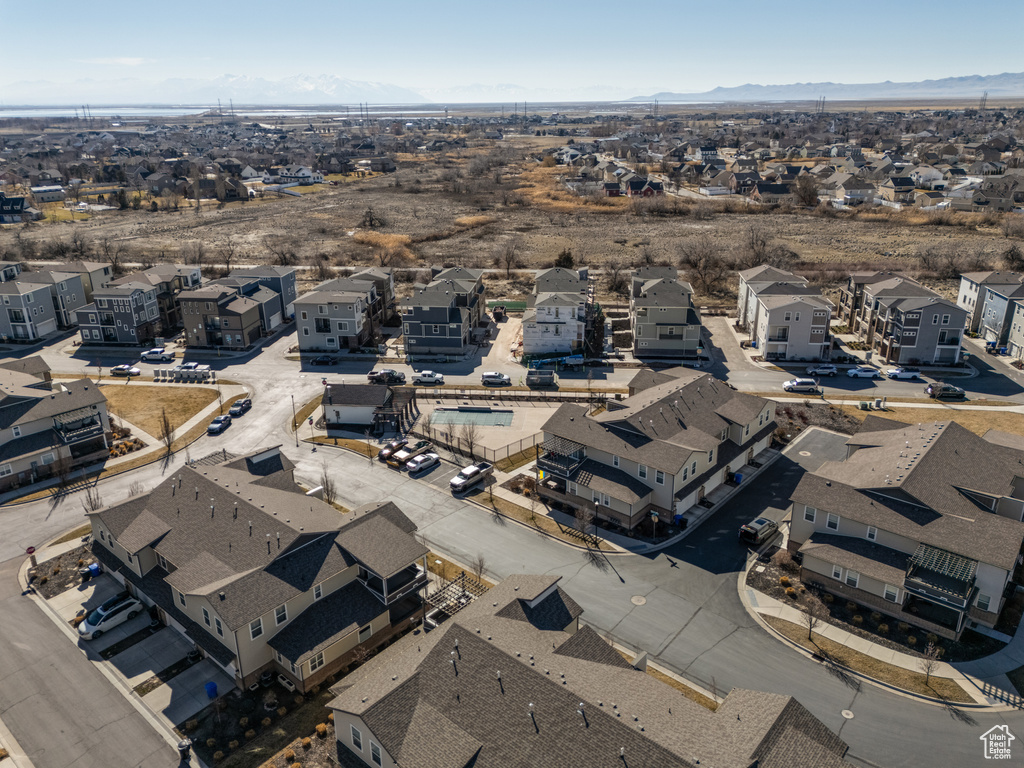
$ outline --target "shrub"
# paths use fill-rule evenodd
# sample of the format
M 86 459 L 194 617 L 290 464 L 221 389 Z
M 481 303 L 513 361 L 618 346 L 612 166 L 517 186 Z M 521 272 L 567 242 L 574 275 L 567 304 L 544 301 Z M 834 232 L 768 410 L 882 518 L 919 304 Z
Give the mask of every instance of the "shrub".
M 317 724 L 315 729 L 318 737 L 323 738 L 326 736 L 327 730 L 327 726 L 323 723 L 319 723 L 321 724 Z
M 249 718 L 245 716 L 244 716 L 239 719 L 239 725 L 241 728 L 245 728 L 248 726 L 249 722 Z
M 909 624 L 902 621 L 898 623 L 898 630 L 903 633 L 907 633 L 910 628 Z
M 835 596 L 830 593 L 825 593 L 822 597 L 823 601 L 827 604 L 832 604 L 835 600 Z
M 304 701 L 304 697 L 300 695 L 296 695 L 294 698 L 294 702 L 297 706 L 298 705 L 302 704 Z
M 311 688 L 311 692 L 314 696 L 315 695 L 319 693 L 320 689 L 319 685 L 315 685 Z
M 48 578 L 46 576 L 42 576 L 39 581 L 40 585 L 44 585 L 48 582 Z
M 878 633 L 882 635 L 886 635 L 889 631 L 889 625 L 885 623 L 880 623 L 877 628 Z
M 786 576 L 782 576 L 779 580 L 780 585 L 787 587 L 791 586 L 790 585 L 790 579 Z
M 304 750 L 307 750 L 311 748 L 311 738 L 307 737 L 304 737 L 301 742 L 301 745 Z
M 939 639 L 937 635 L 933 633 L 929 633 L 925 636 L 928 643 L 933 645 L 937 644 Z
M 289 748 L 284 754 L 284 759 L 288 762 L 294 761 L 295 757 L 295 752 Z
M 261 722 L 262 727 L 267 727 L 271 725 L 272 721 L 270 717 L 265 717 Z
M 796 592 L 795 588 L 791 587 L 787 587 L 785 591 L 787 596 L 791 598 L 795 598 L 797 593 Z
M 855 614 L 852 618 L 854 624 L 858 626 L 862 625 L 864 620 L 863 616 L 860 614 Z
M 876 624 L 882 620 L 882 614 L 876 611 L 871 613 L 871 618 Z
M 286 707 L 282 706 L 277 709 L 277 714 L 279 717 L 283 717 L 287 712 L 288 711 Z
M 238 748 L 239 746 L 239 741 L 235 740 L 233 740 L 229 742 L 228 746 L 229 750 L 234 750 Z
M 857 610 L 857 604 L 851 601 L 847 601 L 846 606 L 846 610 L 852 613 Z
M 915 646 L 917 643 L 917 637 L 914 635 L 909 635 L 907 638 L 907 643 L 911 646 Z
M 222 761 L 226 754 L 222 751 L 218 751 L 213 754 L 213 760 L 216 762 Z
M 184 730 L 188 732 L 194 731 L 198 726 L 198 719 L 191 719 L 185 722 Z
M 334 719 L 334 714 L 332 713 L 331 712 L 328 716 L 328 721 L 333 723 Z
M 78 562 L 78 567 L 83 567 L 85 563 L 84 559 L 79 559 Z
M 250 740 L 256 737 L 256 730 L 250 729 L 246 731 L 244 735 L 247 740 Z
M 772 563 L 783 570 L 793 572 L 799 571 L 799 567 L 793 558 L 791 553 L 786 549 L 779 549 L 771 558 Z
M 206 740 L 206 746 L 209 748 L 213 748 L 217 745 L 217 741 L 216 739 L 211 737 Z
M 61 570 L 59 565 L 54 567 L 52 572 L 54 576 L 58 575 L 59 574 Z
M 76 628 L 84 621 L 86 617 L 84 616 L 78 616 L 74 617 L 71 621 L 71 625 Z

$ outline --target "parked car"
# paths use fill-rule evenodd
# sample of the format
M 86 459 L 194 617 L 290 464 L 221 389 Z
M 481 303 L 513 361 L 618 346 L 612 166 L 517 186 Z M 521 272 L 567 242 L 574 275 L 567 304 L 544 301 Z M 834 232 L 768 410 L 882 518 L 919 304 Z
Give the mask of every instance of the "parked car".
M 818 381 L 808 378 L 797 378 L 783 383 L 783 389 L 787 392 L 817 392 L 819 389 Z
M 432 371 L 423 371 L 413 377 L 413 384 L 424 385 L 445 385 L 444 376 L 440 373 Z
M 876 368 L 869 366 L 858 366 L 847 371 L 847 376 L 853 378 L 868 378 L 872 379 L 877 378 L 881 378 L 881 372 Z
M 183 371 L 192 371 L 200 369 L 200 364 L 197 362 L 186 362 L 177 367 L 177 368 Z
M 317 366 L 329 366 L 335 364 L 335 358 L 328 355 L 321 355 L 311 359 L 309 364 Z
M 387 460 L 388 465 L 393 467 L 400 468 L 408 461 L 414 457 L 427 452 L 431 447 L 429 441 L 425 440 L 420 440 L 413 444 L 407 445 L 392 453 Z
M 81 638 L 86 640 L 99 638 L 105 632 L 139 615 L 144 609 L 142 603 L 137 599 L 126 593 L 121 593 L 107 600 L 87 615 L 78 627 L 78 631 Z
M 484 372 L 481 377 L 482 384 L 490 386 L 499 386 L 508 385 L 512 382 L 508 375 L 497 372 Z
M 403 437 L 392 440 L 379 450 L 378 455 L 378 459 L 385 462 L 392 454 L 408 444 L 408 439 Z
M 229 415 L 221 415 L 214 418 L 212 422 L 208 425 L 207 432 L 210 435 L 214 435 L 222 433 L 232 423 L 232 417 Z
M 411 458 L 406 466 L 407 470 L 411 474 L 424 471 L 433 467 L 440 463 L 440 458 L 438 454 L 429 452 Z
M 924 391 L 930 398 L 954 399 L 965 398 L 966 394 L 964 389 L 951 384 L 938 382 L 928 383 Z
M 758 546 L 771 538 L 778 532 L 779 528 L 778 523 L 768 518 L 758 518 L 753 521 L 740 527 L 738 534 L 740 541 L 746 544 L 754 546 Z
M 391 369 L 382 369 L 379 371 L 372 371 L 366 375 L 369 383 L 382 384 L 404 384 L 406 379 L 405 374 Z
M 245 399 L 239 400 L 234 403 L 229 410 L 229 415 L 233 417 L 241 416 L 252 408 L 252 400 L 246 397 Z
M 128 376 L 128 377 L 141 375 L 141 370 L 130 365 L 118 365 L 111 368 L 110 371 L 111 375 L 118 376 Z
M 834 377 L 838 372 L 837 367 L 833 364 L 819 364 L 806 367 L 806 373 L 810 376 L 825 376 Z
M 493 465 L 487 462 L 480 462 L 464 468 L 453 478 L 450 481 L 450 487 L 453 493 L 460 493 L 468 490 L 480 482 L 493 473 Z
M 904 380 L 921 380 L 921 373 L 919 369 L 911 367 L 898 367 L 886 370 L 886 375 L 889 379 Z
M 175 353 L 168 351 L 161 347 L 148 350 L 141 355 L 141 360 L 145 362 L 169 362 L 175 360 Z

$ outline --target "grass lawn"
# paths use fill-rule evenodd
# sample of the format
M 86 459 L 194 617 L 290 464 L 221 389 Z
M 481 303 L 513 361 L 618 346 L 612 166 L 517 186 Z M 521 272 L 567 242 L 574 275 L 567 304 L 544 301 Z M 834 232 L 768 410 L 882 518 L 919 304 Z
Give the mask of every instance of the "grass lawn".
M 911 424 L 940 421 L 955 421 L 965 428 L 981 436 L 991 428 L 1011 432 L 1024 432 L 1024 414 L 985 410 L 932 408 L 902 408 L 894 406 L 878 411 L 870 411 L 875 415 Z M 863 419 L 868 412 L 860 411 L 857 407 L 849 405 L 836 406 L 858 419 Z
M 911 692 L 951 702 L 968 703 L 974 700 L 952 679 L 932 676 L 927 683 L 924 674 L 899 667 L 879 660 L 814 633 L 809 642 L 807 628 L 772 616 L 761 616 L 765 621 L 790 640 L 812 652 L 824 656 L 834 662 L 883 682 Z
M 314 421 L 316 418 L 314 413 L 321 403 L 323 394 L 319 394 L 303 405 L 298 411 L 292 424 L 293 431 L 300 425 L 305 424 L 310 416 L 314 416 Z
M 475 578 L 475 574 L 470 567 L 464 567 L 432 551 L 427 554 L 428 570 L 438 576 L 447 581 L 458 577 L 462 571 Z M 480 581 L 488 587 L 493 587 L 495 583 L 481 575 Z M 486 562 L 484 565 L 486 569 Z
M 53 545 L 61 544 L 82 538 L 91 532 L 91 524 L 88 523 L 78 527 L 52 542 L 50 543 Z
M 538 500 L 536 514 L 532 514 L 530 509 L 497 496 L 492 499 L 487 491 L 482 490 L 469 494 L 475 501 L 486 507 L 490 507 L 505 516 L 516 519 L 564 541 L 577 545 L 583 545 L 583 540 L 577 532 L 568 530 L 559 525 L 556 521 L 546 515 L 543 503 Z M 613 548 L 601 539 L 597 539 L 596 546 L 592 543 L 591 548 L 606 551 L 613 551 Z
M 342 438 L 337 438 L 321 436 L 317 436 L 311 440 L 306 438 L 303 442 L 312 442 L 320 444 L 343 447 L 361 454 L 368 457 L 376 457 L 378 452 L 377 448 L 361 440 Z
M 218 393 L 216 389 L 205 387 L 190 388 L 184 387 L 134 386 L 110 383 L 102 386 L 102 392 L 107 397 L 109 411 L 124 418 L 152 436 L 160 438 L 161 414 L 165 409 L 173 430 L 178 428 L 210 404 L 217 401 Z
M 497 470 L 503 472 L 510 472 L 527 464 L 534 460 L 537 456 L 537 448 L 535 446 L 500 460 L 496 461 L 494 465 Z

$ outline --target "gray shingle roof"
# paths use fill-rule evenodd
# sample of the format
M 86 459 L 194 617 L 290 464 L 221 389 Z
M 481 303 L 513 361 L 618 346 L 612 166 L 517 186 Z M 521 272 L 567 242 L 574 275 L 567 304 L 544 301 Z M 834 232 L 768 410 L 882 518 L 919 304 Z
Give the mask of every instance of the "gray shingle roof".
M 357 406 L 367 406 L 380 407 L 384 405 L 390 400 L 392 393 L 389 387 L 375 384 L 328 384 L 325 388 L 322 400 L 322 405 Z
M 402 530 L 384 515 L 374 514 L 358 518 L 346 526 L 339 534 L 338 541 L 341 546 L 360 562 L 383 578 L 387 578 L 402 570 L 411 563 L 427 554 L 429 550 L 410 536 L 404 534 Z
M 891 585 L 901 585 L 905 577 L 909 555 L 864 539 L 816 532 L 800 546 L 800 551 L 823 561 L 856 571 L 866 576 Z

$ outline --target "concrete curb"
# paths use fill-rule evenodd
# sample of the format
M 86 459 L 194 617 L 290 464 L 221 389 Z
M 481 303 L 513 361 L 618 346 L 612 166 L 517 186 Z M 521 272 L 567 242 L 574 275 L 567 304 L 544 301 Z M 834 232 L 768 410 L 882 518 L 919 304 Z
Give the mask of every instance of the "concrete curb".
M 946 702 L 940 699 L 909 691 L 877 679 L 839 663 L 831 662 L 834 666 L 858 678 L 904 697 L 939 707 L 951 706 L 985 712 L 1017 712 L 1019 708 L 1009 705 L 992 705 L 975 702 Z M 807 658 L 823 666 L 826 662 L 817 660 L 814 654 L 779 632 L 764 620 L 760 613 L 751 606 L 745 596 L 746 589 L 745 580 L 750 567 L 756 562 L 756 557 L 751 557 L 747 565 L 739 574 L 737 585 L 738 596 L 746 612 L 770 635 Z M 974 684 L 970 678 L 964 676 L 965 680 Z M 952 678 L 962 687 L 961 681 Z
M 4 721 L 0 720 L 0 746 L 4 746 L 7 750 L 9 759 L 15 768 L 35 768 L 34 764 L 26 754 L 16 739 L 3 722 Z
M 97 658 L 86 649 L 81 649 L 82 653 L 107 680 L 115 688 L 167 743 L 175 754 L 179 738 L 173 729 L 173 724 L 169 724 L 162 716 L 155 712 L 118 676 L 108 667 L 105 661 Z M 39 596 L 29 584 L 26 574 L 30 567 L 30 559 L 25 559 L 19 571 L 18 578 L 24 596 L 36 602 L 42 612 L 47 615 L 65 636 L 70 641 L 78 648 L 78 636 L 56 612 L 46 599 Z M 192 758 L 199 768 L 208 768 L 193 750 Z

